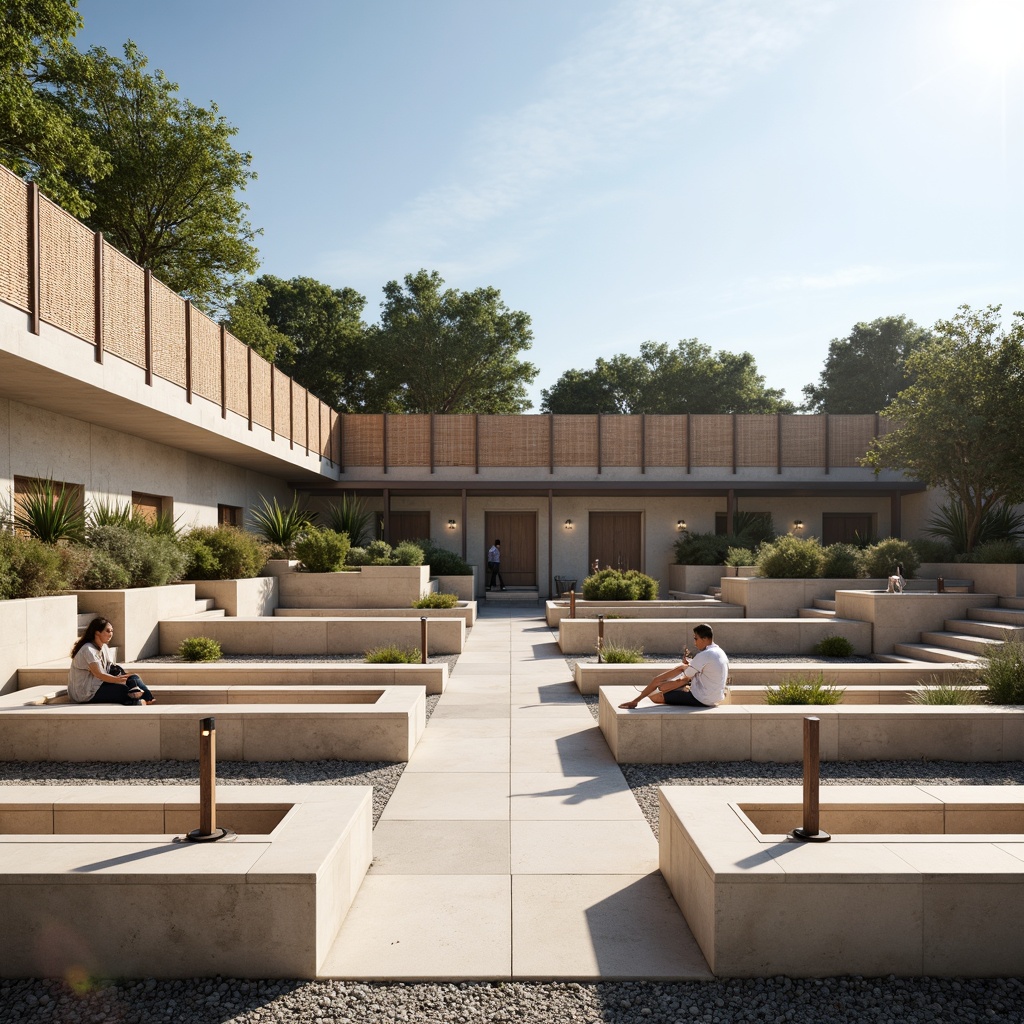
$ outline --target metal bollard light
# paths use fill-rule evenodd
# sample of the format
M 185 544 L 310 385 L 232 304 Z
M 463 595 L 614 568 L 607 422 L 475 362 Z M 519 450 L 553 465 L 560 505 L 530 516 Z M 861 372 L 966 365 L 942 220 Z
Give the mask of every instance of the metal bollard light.
M 945 583 L 944 578 L 940 576 L 936 581 L 936 593 L 944 593 L 945 589 Z
M 232 841 L 237 838 L 236 833 L 230 829 L 217 827 L 216 822 L 215 778 L 216 772 L 215 727 L 215 719 L 211 717 L 200 720 L 200 754 L 199 763 L 200 785 L 200 827 L 188 833 L 184 839 L 194 842 L 209 842 L 221 840 Z
M 421 630 L 421 664 L 428 664 L 428 648 L 427 617 L 424 616 L 420 618 Z
M 604 642 L 604 615 L 602 614 L 597 615 L 598 621 L 598 632 L 597 655 L 598 664 L 602 662 L 602 654 Z
M 576 594 L 575 589 L 571 590 L 569 595 L 570 619 L 576 619 Z
M 813 716 L 804 717 L 803 742 L 803 825 L 794 829 L 789 835 L 792 839 L 808 842 L 824 842 L 831 839 L 831 835 L 819 828 L 819 770 L 820 766 L 819 747 L 819 737 L 820 719 Z

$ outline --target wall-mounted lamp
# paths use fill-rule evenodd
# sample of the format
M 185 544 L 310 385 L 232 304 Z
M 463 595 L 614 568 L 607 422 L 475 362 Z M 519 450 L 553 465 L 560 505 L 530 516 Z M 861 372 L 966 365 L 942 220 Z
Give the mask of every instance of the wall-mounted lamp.
M 447 522 L 448 529 L 453 531 L 457 528 L 457 524 L 455 519 L 449 519 Z
M 571 518 L 566 518 L 564 525 L 564 530 L 570 531 L 574 529 L 574 525 Z
M 683 519 L 679 519 L 676 524 L 676 528 L 678 532 L 683 532 L 687 530 L 687 522 Z
M 794 530 L 798 531 L 804 529 L 804 524 L 802 520 L 798 519 L 793 521 Z

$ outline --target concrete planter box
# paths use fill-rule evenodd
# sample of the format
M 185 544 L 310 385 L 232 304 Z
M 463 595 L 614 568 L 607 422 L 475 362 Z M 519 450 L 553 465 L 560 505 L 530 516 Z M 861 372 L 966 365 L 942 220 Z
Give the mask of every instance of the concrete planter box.
M 713 973 L 726 977 L 824 977 L 845 976 L 1019 977 L 1024 971 L 1024 946 L 1020 940 L 1020 908 L 1024 895 L 1024 861 L 1010 853 L 1020 842 L 1022 804 L 1019 786 L 825 786 L 820 789 L 821 828 L 833 834 L 832 842 L 795 844 L 786 840 L 786 833 L 801 822 L 801 787 L 677 787 L 660 789 L 659 863 L 662 873 Z
M 829 706 L 779 706 L 732 704 L 703 709 L 647 704 L 628 711 L 617 706 L 637 696 L 632 687 L 602 686 L 600 692 L 599 724 L 614 757 L 620 763 L 670 764 L 703 761 L 797 762 L 802 758 L 804 718 L 812 714 L 820 719 L 820 755 L 822 760 L 897 760 L 944 759 L 964 762 L 1018 760 L 1024 758 L 1024 707 L 841 704 Z
M 195 585 L 190 582 L 157 587 L 108 590 L 77 591 L 78 611 L 106 617 L 114 626 L 114 645 L 118 650 L 119 660 L 131 660 L 154 656 L 160 652 L 159 625 L 162 620 L 194 615 L 196 608 Z
M 741 576 L 723 578 L 721 585 L 721 600 L 726 603 L 743 606 L 747 618 L 793 618 L 798 616 L 800 609 L 812 607 L 815 599 L 832 599 L 838 590 L 886 590 L 887 581 L 867 579 L 773 579 Z
M 407 607 L 430 591 L 429 566 L 363 566 L 358 571 L 329 573 L 313 573 L 293 572 L 280 576 L 280 607 L 303 608 L 382 608 Z
M 975 591 L 994 594 L 1004 597 L 1012 597 L 1024 595 L 1024 564 L 960 563 L 923 563 L 915 574 L 915 578 L 928 579 L 964 579 L 973 580 Z
M 267 561 L 264 567 L 262 576 L 282 576 L 295 571 L 299 564 L 298 560 L 280 559 L 272 559 Z
M 585 601 L 579 598 L 576 603 L 576 619 L 594 619 L 601 614 L 624 618 L 661 619 L 692 619 L 696 616 L 704 616 L 709 619 L 743 617 L 743 609 L 707 598 L 689 601 L 683 600 L 618 602 L 614 601 Z M 564 619 L 569 619 L 570 605 L 566 599 L 559 598 L 546 601 L 545 612 L 547 624 L 553 628 Z
M 668 568 L 669 590 L 673 592 L 692 594 L 705 594 L 709 588 L 718 586 L 721 579 L 725 574 L 726 567 L 722 566 L 688 565 L 669 564 Z
M 447 609 L 427 608 L 349 609 L 277 608 L 273 615 L 280 617 L 326 617 L 335 618 L 339 617 L 350 618 L 381 617 L 386 614 L 387 618 L 416 618 L 425 617 L 429 619 L 460 618 L 464 619 L 467 628 L 473 628 L 479 607 L 476 601 L 458 603 L 455 608 Z
M 279 602 L 279 585 L 277 576 L 246 579 L 207 581 L 194 581 L 196 598 L 213 600 L 217 608 L 224 609 L 226 616 L 268 616 L 273 614 Z
M 199 826 L 198 787 L 64 787 L 27 786 L 5 789 L 0 809 L 8 833 L 0 879 L 6 916 L 17 923 L 17 941 L 5 941 L 0 973 L 5 977 L 60 977 L 69 976 L 186 978 L 222 976 L 244 978 L 315 978 L 324 962 L 372 859 L 372 787 L 220 785 L 217 789 L 217 823 L 240 833 L 237 843 L 173 843 L 173 839 Z
M 456 594 L 460 601 L 471 602 L 476 600 L 477 589 L 477 566 L 472 566 L 472 575 L 461 575 L 457 576 L 445 575 L 440 575 L 433 577 L 437 582 L 437 588 L 439 592 Z
M 0 601 L 0 634 L 4 638 L 0 650 L 0 694 L 16 690 L 18 686 L 18 671 L 23 667 L 67 657 L 78 635 L 77 625 L 78 603 L 73 594 L 46 597 Z

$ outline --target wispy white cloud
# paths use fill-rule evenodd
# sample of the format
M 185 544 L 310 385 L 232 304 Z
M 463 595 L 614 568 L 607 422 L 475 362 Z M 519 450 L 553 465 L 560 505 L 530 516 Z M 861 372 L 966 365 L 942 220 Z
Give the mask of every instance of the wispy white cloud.
M 547 73 L 538 98 L 510 114 L 492 117 L 478 126 L 469 148 L 470 156 L 457 179 L 421 194 L 403 209 L 394 212 L 354 248 L 325 255 L 323 264 L 336 274 L 367 270 L 367 263 L 429 259 L 438 266 L 453 244 L 465 260 L 479 231 L 504 218 L 516 217 L 503 248 L 506 259 L 558 213 L 558 204 L 545 202 L 546 194 L 592 169 L 613 169 L 664 132 L 678 130 L 684 118 L 735 89 L 741 82 L 773 65 L 800 43 L 834 4 L 816 0 L 676 0 L 624 0 L 581 37 L 571 52 Z M 496 241 L 489 229 L 488 248 Z

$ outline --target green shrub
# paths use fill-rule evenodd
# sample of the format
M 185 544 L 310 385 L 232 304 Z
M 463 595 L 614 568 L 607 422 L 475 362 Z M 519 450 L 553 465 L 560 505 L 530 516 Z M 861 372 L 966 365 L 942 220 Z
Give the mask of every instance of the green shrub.
M 1024 534 L 1024 514 L 1004 503 L 987 508 L 981 518 L 975 540 L 975 546 L 996 540 L 1012 539 Z M 926 531 L 930 536 L 941 538 L 950 544 L 957 554 L 965 554 L 967 547 L 967 519 L 963 505 L 958 500 L 950 500 L 940 507 L 929 522 Z
M 249 512 L 249 518 L 256 531 L 264 537 L 270 544 L 282 548 L 290 557 L 296 543 L 312 525 L 317 517 L 317 513 L 304 509 L 300 509 L 297 495 L 289 507 L 281 507 L 276 497 L 269 503 L 265 497 L 260 496 L 260 505 Z
M 854 654 L 854 646 L 846 637 L 836 634 L 828 634 L 813 646 L 813 653 L 818 656 L 847 658 Z
M 370 564 L 369 556 L 365 548 L 361 547 L 350 547 L 349 551 L 346 557 L 346 565 L 354 567 L 358 567 Z
M 301 563 L 303 571 L 315 573 L 329 573 L 339 571 L 345 563 L 350 547 L 348 535 L 324 528 L 310 527 L 303 537 L 295 543 L 295 552 Z
M 928 684 L 910 695 L 910 703 L 922 705 L 974 705 L 982 702 L 982 693 L 976 689 L 972 689 L 970 684 L 936 674 L 930 676 Z
M 423 564 L 424 560 L 424 551 L 415 543 L 408 540 L 397 545 L 392 552 L 392 556 L 393 564 L 405 566 L 418 566 Z
M 401 648 L 396 645 L 392 644 L 378 647 L 367 650 L 365 657 L 368 663 L 393 664 L 417 664 L 421 662 L 421 652 L 419 648 Z
M 76 565 L 81 563 L 83 557 L 73 548 L 48 544 L 34 538 L 3 532 L 0 536 L 0 598 L 4 599 L 36 597 L 57 594 L 71 587 L 74 580 Z
M 861 568 L 865 577 L 886 579 L 895 572 L 900 563 L 903 567 L 903 574 L 907 579 L 912 578 L 920 564 L 919 556 L 910 542 L 894 538 L 887 538 L 864 549 L 861 553 Z
M 582 589 L 584 598 L 588 600 L 622 601 L 655 600 L 658 594 L 658 581 L 635 570 L 622 571 L 608 568 L 593 574 L 584 580 Z
M 975 547 L 973 551 L 971 561 L 980 563 L 1001 564 L 1015 564 L 1024 562 L 1024 549 L 1018 543 L 1011 539 L 988 541 Z
M 363 564 L 374 565 L 391 565 L 395 564 L 393 557 L 393 550 L 390 544 L 383 540 L 374 540 L 369 543 L 365 549 L 367 561 Z
M 823 548 L 824 559 L 821 571 L 821 576 L 828 579 L 856 579 L 862 575 L 861 560 L 861 551 L 855 545 L 844 543 L 836 543 Z
M 724 560 L 724 565 L 736 567 L 756 565 L 756 557 L 754 551 L 748 548 L 734 547 L 730 547 L 727 551 Z
M 472 567 L 457 553 L 438 546 L 428 539 L 414 541 L 422 549 L 424 557 L 423 563 L 430 566 L 431 576 L 471 576 L 473 571 Z
M 102 548 L 86 549 L 87 557 L 73 583 L 76 589 L 93 590 L 125 589 L 131 586 L 131 575 L 116 557 Z
M 988 658 L 988 665 L 981 671 L 979 681 L 986 686 L 986 701 L 991 704 L 1006 705 L 1024 705 L 1024 643 L 1017 641 L 1007 641 L 992 650 Z
M 642 647 L 621 646 L 611 642 L 605 642 L 601 649 L 601 656 L 606 663 L 613 664 L 629 664 L 642 663 L 644 659 Z
M 718 565 L 723 564 L 730 545 L 730 537 L 713 533 L 692 533 L 685 530 L 675 543 L 675 563 L 685 565 Z
M 812 578 L 820 576 L 824 561 L 824 555 L 817 538 L 801 538 L 791 535 L 785 535 L 762 545 L 758 552 L 757 565 L 760 576 L 770 578 Z
M 419 609 L 449 609 L 457 607 L 459 597 L 455 594 L 438 592 L 428 594 L 413 602 L 411 607 Z
M 182 578 L 188 562 L 188 556 L 174 537 L 163 534 L 146 533 L 133 527 L 111 525 L 92 528 L 89 534 L 89 544 L 94 550 L 90 568 L 86 568 L 81 589 L 95 589 L 97 577 L 121 576 L 110 563 L 116 563 L 127 577 L 128 583 L 119 586 L 142 587 L 166 585 Z M 103 551 L 107 557 L 94 555 L 96 551 Z
M 917 538 L 910 542 L 921 563 L 950 563 L 955 560 L 956 554 L 953 547 L 949 542 L 930 538 Z
M 223 525 L 215 527 L 202 527 L 191 530 L 180 542 L 189 559 L 185 578 L 199 580 L 247 579 L 257 577 L 266 563 L 269 547 L 253 534 L 231 526 Z
M 344 533 L 349 536 L 352 546 L 359 547 L 371 539 L 373 523 L 375 514 L 367 508 L 362 500 L 356 496 L 344 495 L 339 503 L 328 505 L 327 516 L 329 527 L 337 533 Z
M 215 661 L 221 658 L 223 653 L 220 644 L 213 638 L 202 636 L 196 636 L 183 639 L 180 644 L 178 650 L 179 655 L 187 662 L 208 662 Z
M 778 686 L 765 688 L 764 703 L 770 705 L 833 705 L 841 703 L 845 690 L 826 683 L 823 674 L 816 677 L 793 677 L 783 680 Z

